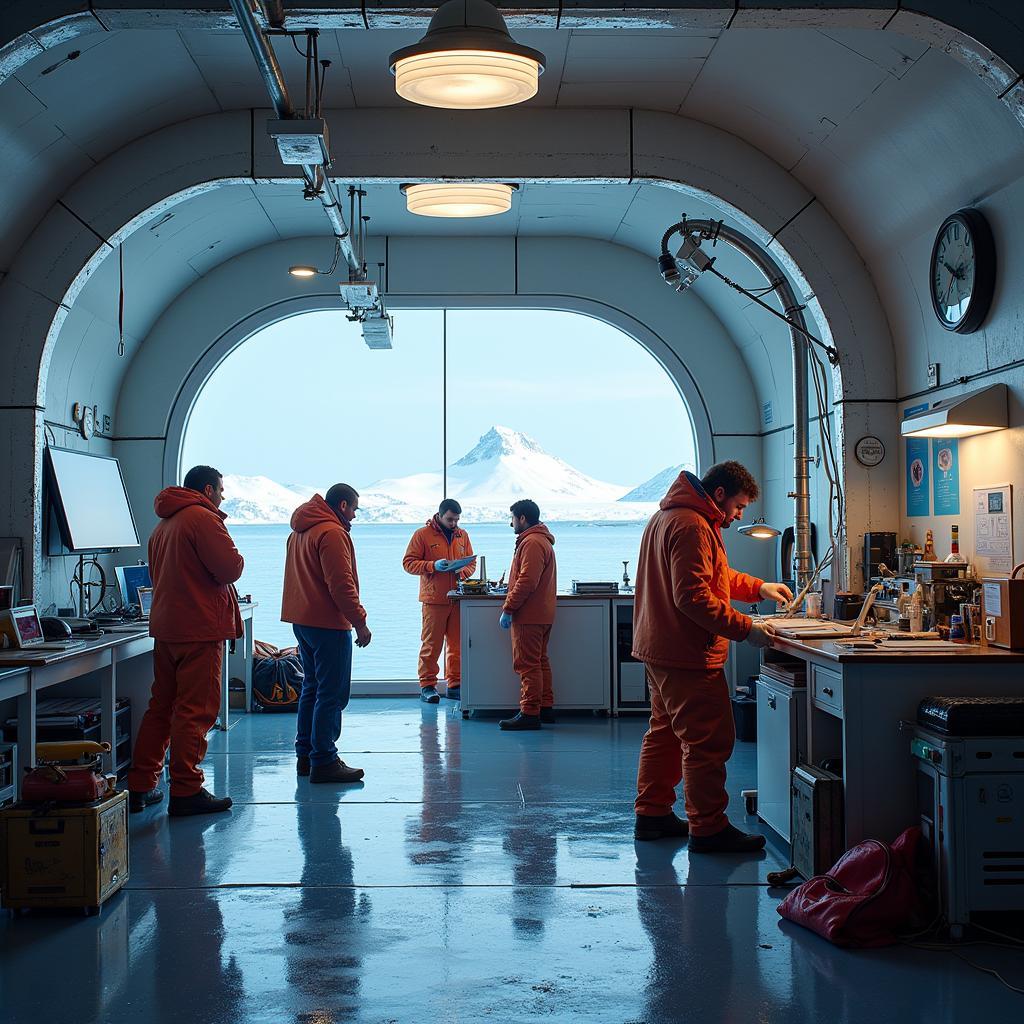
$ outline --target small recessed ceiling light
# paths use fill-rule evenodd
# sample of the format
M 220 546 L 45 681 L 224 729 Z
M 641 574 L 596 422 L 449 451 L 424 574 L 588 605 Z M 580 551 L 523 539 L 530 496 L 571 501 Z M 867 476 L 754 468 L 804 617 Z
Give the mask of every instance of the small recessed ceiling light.
M 457 218 L 485 217 L 506 213 L 511 207 L 511 196 L 518 186 L 501 183 L 469 182 L 411 184 L 400 186 L 406 198 L 408 212 L 421 216 Z
M 417 43 L 392 53 L 389 62 L 398 95 L 420 105 L 456 109 L 486 109 L 518 104 L 533 97 L 538 89 L 538 79 L 544 68 L 545 56 L 538 51 L 514 42 L 502 16 L 488 0 L 448 0 L 435 13 L 423 38 Z
M 290 267 L 288 271 L 293 277 L 306 278 L 314 277 L 318 273 L 315 267 L 306 265 L 295 265 Z

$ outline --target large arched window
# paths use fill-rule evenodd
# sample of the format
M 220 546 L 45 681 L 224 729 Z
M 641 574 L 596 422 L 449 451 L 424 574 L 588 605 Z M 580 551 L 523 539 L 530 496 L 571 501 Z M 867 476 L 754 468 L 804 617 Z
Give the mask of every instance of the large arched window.
M 411 533 L 434 513 L 442 497 L 458 498 L 475 550 L 486 557 L 488 577 L 498 579 L 508 568 L 514 546 L 507 508 L 517 498 L 532 497 L 555 535 L 561 590 L 575 579 L 621 580 L 625 560 L 633 576 L 642 527 L 680 468 L 696 469 L 696 445 L 690 413 L 671 378 L 649 352 L 618 328 L 580 313 L 515 309 L 405 309 L 395 313 L 395 345 L 391 351 L 370 351 L 341 311 L 304 313 L 268 326 L 234 350 L 213 373 L 194 403 L 184 435 L 182 469 L 198 463 L 213 464 L 225 474 L 227 522 L 247 562 L 239 589 L 259 602 L 256 636 L 283 647 L 294 642 L 289 625 L 278 622 L 288 518 L 300 502 L 342 480 L 355 486 L 362 498 L 353 533 L 363 598 L 374 637 L 371 647 L 357 652 L 354 675 L 364 679 L 413 679 L 421 629 L 416 580 L 402 570 L 401 560 Z

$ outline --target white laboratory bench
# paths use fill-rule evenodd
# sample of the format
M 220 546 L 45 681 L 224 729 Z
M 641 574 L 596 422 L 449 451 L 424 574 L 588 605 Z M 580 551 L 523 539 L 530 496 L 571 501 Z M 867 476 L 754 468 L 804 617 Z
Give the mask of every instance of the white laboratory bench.
M 36 720 L 36 703 L 43 691 L 60 684 L 69 684 L 63 692 L 81 696 L 99 696 L 101 708 L 101 738 L 111 744 L 112 752 L 104 758 L 104 770 L 113 771 L 115 712 L 118 699 L 128 697 L 132 706 L 132 745 L 148 703 L 153 681 L 152 668 L 153 641 L 143 624 L 136 629 L 112 631 L 86 641 L 86 647 L 63 651 L 0 650 L 0 700 L 17 700 L 18 738 L 17 778 L 19 794 L 22 770 L 35 764 Z M 229 644 L 224 661 L 219 729 L 229 728 L 228 694 L 229 678 L 244 679 L 246 691 L 246 708 L 250 708 L 254 602 L 240 605 L 244 631 L 231 653 Z
M 1024 653 L 988 647 L 956 647 L 940 652 L 906 652 L 846 650 L 829 641 L 776 639 L 774 646 L 762 653 L 762 660 L 788 656 L 804 662 L 806 671 L 806 705 L 793 694 L 795 708 L 805 707 L 805 729 L 800 728 L 799 714 L 791 714 L 778 703 L 779 723 L 771 735 L 761 736 L 762 710 L 759 706 L 759 755 L 771 750 L 769 792 L 777 779 L 788 780 L 797 751 L 809 763 L 817 765 L 824 759 L 842 757 L 845 816 L 845 843 L 848 848 L 869 837 L 891 842 L 902 830 L 918 822 L 914 766 L 910 751 L 911 735 L 901 729 L 901 722 L 915 722 L 920 701 L 930 695 L 1024 696 Z M 769 806 L 766 822 L 787 839 L 785 824 L 778 828 Z M 763 757 L 759 756 L 758 806 L 761 812 Z M 761 677 L 768 689 L 782 694 L 786 687 Z M 785 722 L 793 722 L 798 735 L 789 735 Z
M 623 663 L 615 647 L 619 623 L 629 623 L 631 632 L 633 595 L 627 594 L 587 595 L 557 594 L 556 611 L 549 647 L 556 709 L 607 712 L 621 708 L 643 709 L 646 699 L 642 666 L 628 659 Z M 448 596 L 460 603 L 462 676 L 460 705 L 465 718 L 475 711 L 506 711 L 519 707 L 520 679 L 513 670 L 510 632 L 499 627 L 503 595 L 465 595 L 454 593 Z M 625 682 L 626 700 L 619 700 Z

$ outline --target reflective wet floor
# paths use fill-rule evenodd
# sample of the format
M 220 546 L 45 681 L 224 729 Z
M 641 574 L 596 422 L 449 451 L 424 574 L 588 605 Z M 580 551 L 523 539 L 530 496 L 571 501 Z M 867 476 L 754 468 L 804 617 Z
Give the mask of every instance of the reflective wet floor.
M 493 719 L 463 721 L 455 705 L 427 706 L 413 700 L 356 699 L 346 714 L 342 757 L 367 771 L 363 786 L 333 788 L 295 778 L 291 715 L 245 716 L 227 733 L 214 734 L 205 766 L 209 788 L 234 797 L 230 814 L 170 821 L 159 807 L 131 817 L 131 882 L 94 919 L 52 914 L 0 918 L 0 1017 L 6 1022 L 268 1022 L 273 1024 L 571 1021 L 659 1024 L 666 1021 L 960 1022 L 981 1013 L 994 1020 L 1019 1019 L 1024 1000 L 951 954 L 908 948 L 846 953 L 779 919 L 775 908 L 783 894 L 766 887 L 766 873 L 788 863 L 773 847 L 755 858 L 688 855 L 685 842 L 633 843 L 631 799 L 643 719 L 566 716 L 539 733 L 501 734 Z M 730 765 L 731 816 L 749 829 L 739 792 L 755 786 L 754 747 L 741 743 Z M 1024 985 L 1020 952 L 968 946 L 960 952 Z

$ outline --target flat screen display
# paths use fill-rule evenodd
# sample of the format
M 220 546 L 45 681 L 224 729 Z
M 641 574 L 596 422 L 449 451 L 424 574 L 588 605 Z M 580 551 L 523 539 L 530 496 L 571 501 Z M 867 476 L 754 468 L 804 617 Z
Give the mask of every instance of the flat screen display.
M 37 613 L 34 607 L 16 609 L 11 612 L 21 645 L 26 645 L 43 638 L 42 627 Z
M 76 553 L 90 553 L 138 546 L 139 541 L 132 512 L 117 458 L 49 446 L 46 450 L 50 499 L 57 519 L 64 548 Z
M 140 564 L 115 567 L 115 573 L 117 577 L 122 596 L 123 602 L 126 606 L 139 605 L 138 591 L 140 587 L 151 588 L 152 582 L 148 565 Z

